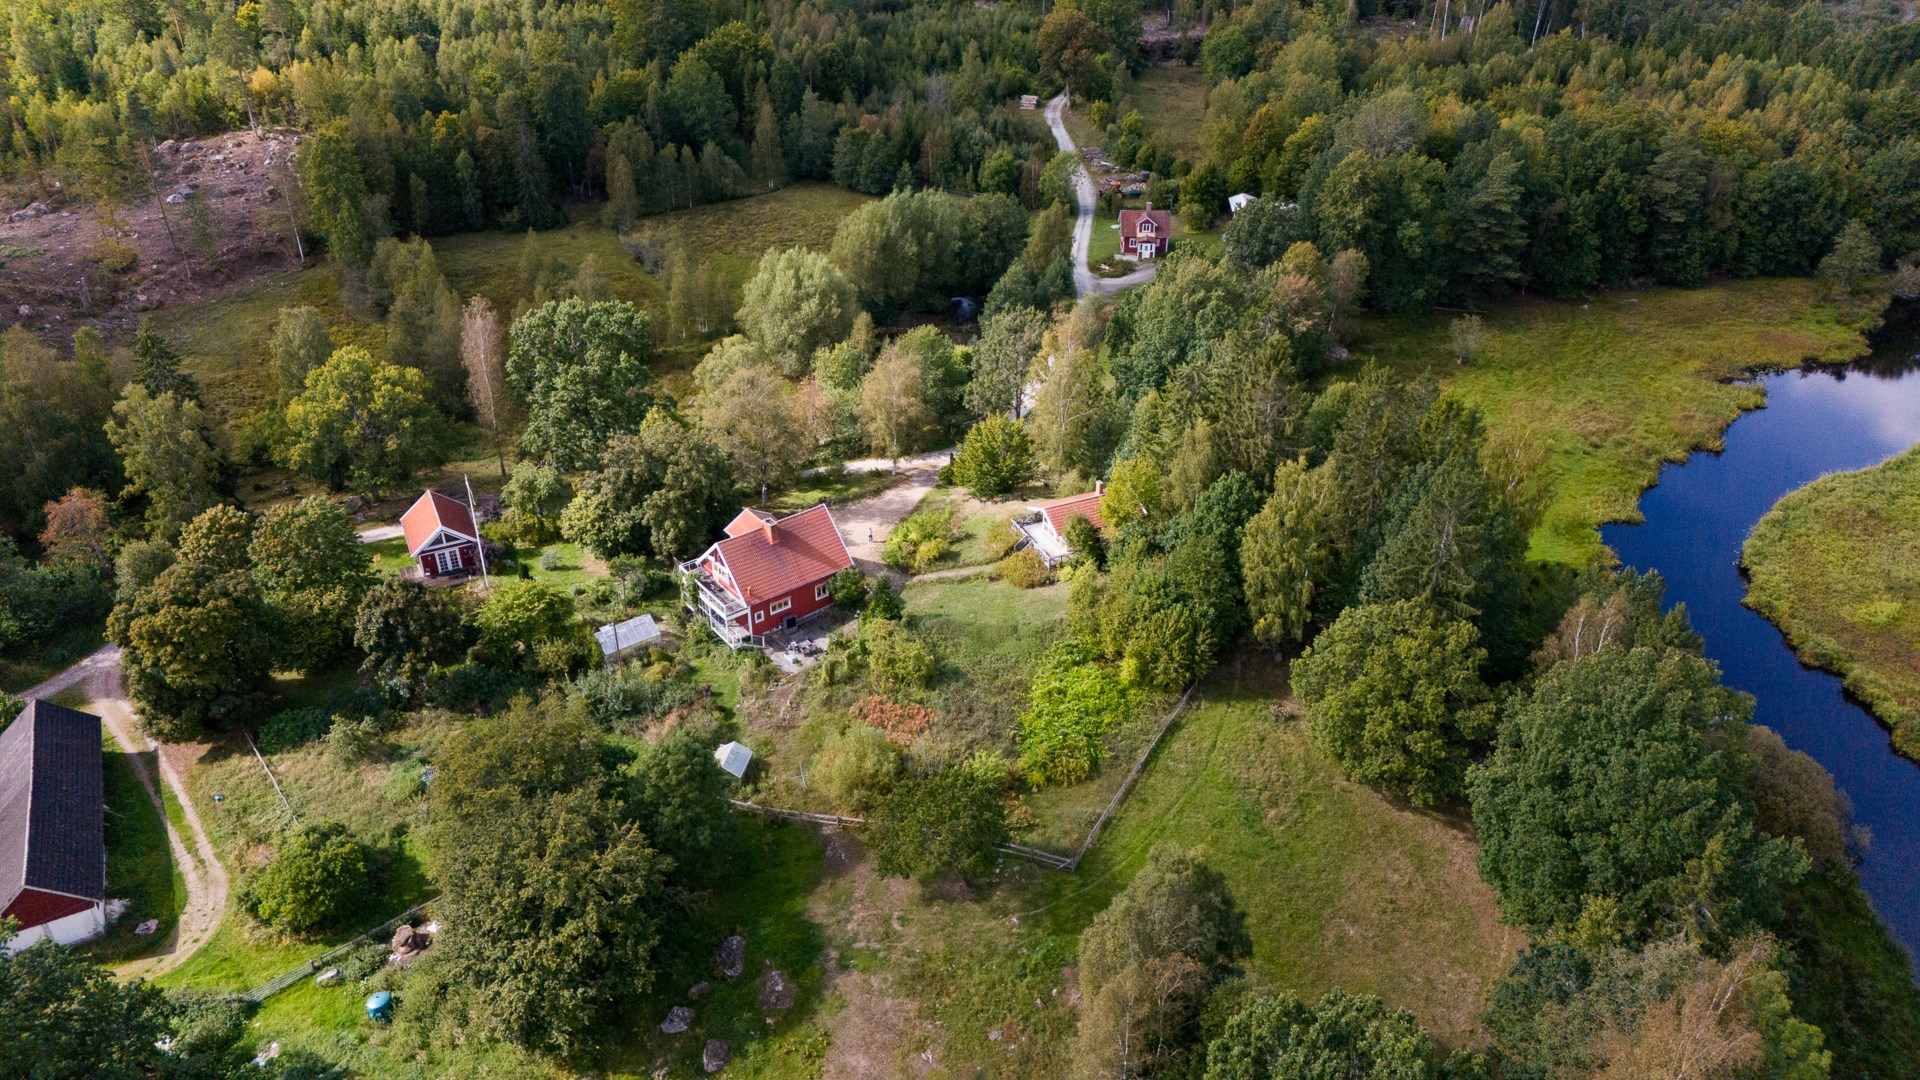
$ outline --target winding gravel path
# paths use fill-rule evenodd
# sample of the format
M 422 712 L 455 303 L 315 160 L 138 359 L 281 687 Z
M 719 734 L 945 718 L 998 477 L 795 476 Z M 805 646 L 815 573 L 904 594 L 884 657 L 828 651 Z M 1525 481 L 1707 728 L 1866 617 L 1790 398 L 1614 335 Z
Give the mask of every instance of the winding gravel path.
M 1076 168 L 1073 177 L 1077 195 L 1078 213 L 1075 221 L 1072 256 L 1076 296 L 1083 297 L 1095 294 L 1111 294 L 1154 279 L 1158 263 L 1148 261 L 1138 269 L 1120 277 L 1104 278 L 1095 275 L 1089 267 L 1089 256 L 1096 211 L 1096 196 L 1093 183 L 1085 168 Z M 1077 154 L 1077 148 L 1064 124 L 1064 113 L 1069 103 L 1068 95 L 1064 92 L 1047 104 L 1045 115 L 1060 151 Z

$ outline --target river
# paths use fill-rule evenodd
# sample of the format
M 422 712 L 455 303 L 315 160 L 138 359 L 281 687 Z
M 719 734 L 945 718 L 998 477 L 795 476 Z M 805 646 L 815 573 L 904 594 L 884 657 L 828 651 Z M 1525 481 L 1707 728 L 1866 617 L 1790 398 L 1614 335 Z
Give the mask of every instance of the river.
M 1601 536 L 1629 567 L 1658 570 L 1665 579 L 1667 604 L 1685 603 L 1709 656 L 1721 666 L 1726 684 L 1756 696 L 1754 721 L 1777 730 L 1789 746 L 1813 756 L 1829 770 L 1853 802 L 1856 822 L 1870 827 L 1873 836 L 1859 873 L 1877 912 L 1911 956 L 1920 956 L 1920 767 L 1893 753 L 1887 732 L 1844 692 L 1838 677 L 1801 665 L 1773 624 L 1742 605 L 1746 587 L 1738 565 L 1741 547 L 1753 526 L 1782 496 L 1825 474 L 1869 467 L 1920 441 L 1920 320 L 1911 312 L 1901 325 L 1878 336 L 1873 357 L 1846 369 L 1799 370 L 1764 376 L 1768 407 L 1737 419 L 1727 431 L 1724 452 L 1695 452 L 1684 466 L 1669 466 L 1640 502 L 1645 524 L 1606 526 Z

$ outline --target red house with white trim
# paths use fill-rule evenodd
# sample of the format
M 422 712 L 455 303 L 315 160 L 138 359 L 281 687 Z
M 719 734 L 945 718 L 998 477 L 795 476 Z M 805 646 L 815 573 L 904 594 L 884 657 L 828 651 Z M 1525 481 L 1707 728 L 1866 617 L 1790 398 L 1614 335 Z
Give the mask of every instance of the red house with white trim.
M 1013 521 L 1012 526 L 1041 557 L 1047 566 L 1052 567 L 1068 560 L 1075 554 L 1064 535 L 1070 520 L 1075 517 L 1085 517 L 1097 529 L 1105 529 L 1102 505 L 1105 484 L 1097 482 L 1094 491 L 1029 505 L 1028 514 Z
M 1171 238 L 1172 218 L 1168 210 L 1154 210 L 1149 202 L 1145 210 L 1121 210 L 1119 220 L 1123 254 L 1139 259 L 1152 259 L 1165 255 Z
M 782 519 L 760 510 L 744 509 L 726 528 L 726 538 L 712 545 L 704 554 L 679 566 L 691 578 L 694 586 L 688 602 L 689 609 L 704 616 L 715 632 L 731 647 L 762 644 L 764 635 L 780 629 L 789 629 L 832 606 L 829 582 L 834 575 L 854 565 L 828 507 L 824 503 Z
M 65 945 L 87 940 L 105 932 L 106 851 L 105 847 L 102 730 L 99 717 L 33 698 L 0 736 L 0 917 L 12 917 L 21 928 L 11 940 L 0 940 L 0 947 L 11 953 L 46 939 Z
M 464 576 L 481 570 L 480 539 L 471 511 L 464 503 L 434 491 L 427 491 L 402 515 L 401 524 L 410 557 L 418 560 L 424 577 L 432 578 Z

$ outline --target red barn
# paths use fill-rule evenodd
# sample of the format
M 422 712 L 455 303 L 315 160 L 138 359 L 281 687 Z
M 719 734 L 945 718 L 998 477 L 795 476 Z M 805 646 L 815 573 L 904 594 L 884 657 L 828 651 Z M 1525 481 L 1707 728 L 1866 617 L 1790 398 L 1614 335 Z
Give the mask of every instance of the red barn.
M 471 513 L 465 504 L 434 491 L 427 491 L 402 516 L 401 523 L 410 556 L 418 560 L 424 575 L 430 578 L 462 576 L 481 570 L 480 538 Z
M 1121 210 L 1119 220 L 1123 254 L 1140 259 L 1154 259 L 1166 253 L 1171 239 L 1172 219 L 1169 211 L 1153 209 L 1150 202 L 1145 210 Z
M 0 915 L 18 920 L 21 930 L 11 941 L 0 942 L 10 952 L 48 939 L 63 945 L 94 938 L 106 929 L 102 725 L 98 717 L 34 698 L 0 736 Z
M 836 574 L 854 565 L 826 504 L 781 519 L 762 511 L 744 509 L 726 528 L 727 538 L 711 546 L 702 556 L 681 564 L 681 570 L 692 576 L 695 588 L 688 608 L 706 617 L 713 630 L 732 647 L 763 644 L 763 636 L 777 629 L 789 629 L 832 606 L 828 582 Z

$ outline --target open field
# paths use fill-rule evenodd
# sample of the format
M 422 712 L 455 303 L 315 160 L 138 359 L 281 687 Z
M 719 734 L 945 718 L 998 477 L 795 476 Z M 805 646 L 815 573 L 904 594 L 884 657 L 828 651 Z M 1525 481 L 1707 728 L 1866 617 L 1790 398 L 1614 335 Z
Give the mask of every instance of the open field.
M 1694 449 L 1719 447 L 1725 427 L 1742 411 L 1763 404 L 1759 388 L 1730 382 L 1755 369 L 1795 367 L 1804 361 L 1844 362 L 1867 352 L 1862 335 L 1840 323 L 1818 299 L 1816 283 L 1801 278 L 1724 282 L 1693 290 L 1664 289 L 1599 294 L 1587 302 L 1521 299 L 1485 314 L 1485 343 L 1480 356 L 1464 368 L 1454 365 L 1446 314 L 1359 320 L 1352 338 L 1359 359 L 1378 359 L 1409 380 L 1427 372 L 1483 410 L 1492 431 L 1546 447 L 1553 483 L 1551 502 L 1531 541 L 1533 559 L 1577 565 L 1608 558 L 1596 528 L 1606 521 L 1639 521 L 1638 497 L 1656 478 L 1662 461 L 1680 462 Z
M 1456 1048 L 1484 1042 L 1478 1026 L 1490 989 L 1524 939 L 1499 923 L 1491 890 L 1478 879 L 1469 823 L 1461 815 L 1420 812 L 1345 779 L 1310 746 L 1304 720 L 1287 692 L 1284 670 L 1264 654 L 1250 650 L 1226 661 L 1202 685 L 1202 700 L 1178 722 L 1076 876 L 1048 876 L 1046 926 L 1058 934 L 1077 933 L 1128 881 L 1155 845 L 1167 841 L 1203 848 L 1246 912 L 1255 950 L 1248 971 L 1277 987 L 1313 997 L 1335 986 L 1379 995 L 1391 1004 L 1410 1009 L 1439 1039 Z
M 1746 603 L 1780 627 L 1797 654 L 1808 663 L 1836 672 L 1893 732 L 1895 745 L 1908 757 L 1920 757 L 1920 447 L 1871 469 L 1827 476 L 1784 497 L 1755 527 L 1744 547 L 1742 561 L 1750 582 Z
M 1177 155 L 1199 157 L 1199 136 L 1205 117 L 1205 100 L 1208 87 L 1205 74 L 1201 68 L 1170 62 L 1151 65 L 1136 79 L 1131 93 L 1132 107 L 1141 112 L 1151 138 L 1157 144 L 1171 147 Z

